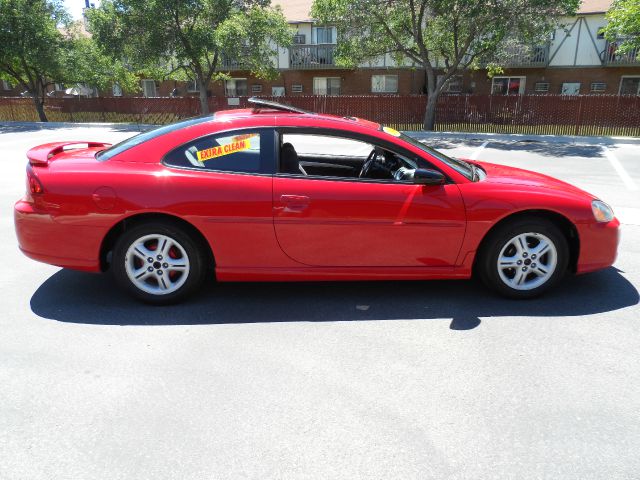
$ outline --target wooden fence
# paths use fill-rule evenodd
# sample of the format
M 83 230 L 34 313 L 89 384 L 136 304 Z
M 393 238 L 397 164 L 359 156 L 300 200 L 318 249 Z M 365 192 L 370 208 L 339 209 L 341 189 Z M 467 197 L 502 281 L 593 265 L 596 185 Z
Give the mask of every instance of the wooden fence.
M 443 95 L 437 104 L 436 131 L 454 131 L 564 135 L 611 135 L 640 136 L 640 96 L 590 95 L 576 96 L 556 95 Z M 150 124 L 164 124 L 200 114 L 199 100 L 193 97 L 159 98 L 118 97 L 114 98 L 48 98 L 45 109 L 50 121 L 93 122 L 126 122 Z M 421 130 L 427 96 L 368 95 L 364 96 L 310 96 L 264 97 L 311 111 L 364 118 L 403 130 Z M 0 121 L 38 121 L 31 98 L 0 98 Z M 235 108 L 246 108 L 250 106 L 245 97 L 238 98 L 238 105 L 228 105 L 228 98 L 213 97 L 209 101 L 210 111 Z

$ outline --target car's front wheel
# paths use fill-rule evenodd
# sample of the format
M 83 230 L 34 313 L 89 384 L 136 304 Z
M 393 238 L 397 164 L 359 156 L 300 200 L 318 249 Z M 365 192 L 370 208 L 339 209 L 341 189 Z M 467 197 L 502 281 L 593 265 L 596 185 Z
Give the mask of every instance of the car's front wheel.
M 567 269 L 569 253 L 567 241 L 564 235 L 553 223 L 540 219 L 531 219 L 513 222 L 503 226 L 489 236 L 480 254 L 479 263 L 479 273 L 485 284 L 504 295 L 513 298 L 531 298 L 539 295 L 553 286 L 561 279 Z
M 178 226 L 168 222 L 158 222 L 139 225 L 128 230 L 119 238 L 114 248 L 112 266 L 117 282 L 136 297 L 146 302 L 159 305 L 174 303 L 182 300 L 195 291 L 202 283 L 205 271 L 205 258 L 196 242 Z

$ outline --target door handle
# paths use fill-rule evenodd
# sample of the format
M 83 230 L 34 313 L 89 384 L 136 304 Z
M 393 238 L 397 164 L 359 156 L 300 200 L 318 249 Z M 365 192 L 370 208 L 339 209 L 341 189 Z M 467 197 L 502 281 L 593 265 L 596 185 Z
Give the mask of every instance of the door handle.
M 310 202 L 310 198 L 306 196 L 298 195 L 282 195 L 280 198 L 281 202 L 285 204 L 284 212 L 301 212 L 309 206 Z

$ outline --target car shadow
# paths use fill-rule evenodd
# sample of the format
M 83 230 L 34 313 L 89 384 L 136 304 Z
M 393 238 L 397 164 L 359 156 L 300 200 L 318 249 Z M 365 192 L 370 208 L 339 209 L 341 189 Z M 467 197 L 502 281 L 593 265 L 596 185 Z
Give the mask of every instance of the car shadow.
M 527 152 L 549 157 L 564 157 L 569 156 L 587 158 L 597 158 L 604 157 L 602 144 L 593 145 L 587 144 L 565 143 L 558 143 L 530 140 L 520 140 L 510 141 L 487 139 L 487 149 L 501 150 L 513 152 Z M 444 153 L 448 150 L 463 147 L 471 149 L 476 148 L 482 145 L 484 140 L 468 139 L 430 138 L 419 141 L 433 148 L 440 150 Z M 615 149 L 615 144 L 610 147 Z
M 103 325 L 185 325 L 283 322 L 325 322 L 346 321 L 451 319 L 451 330 L 470 330 L 481 324 L 480 317 L 517 316 L 580 316 L 612 311 L 637 304 L 640 297 L 635 287 L 613 267 L 596 273 L 568 278 L 555 289 L 541 298 L 522 301 L 505 299 L 495 295 L 475 281 L 452 281 L 277 283 L 208 283 L 198 294 L 182 304 L 162 307 L 149 306 L 136 301 L 118 289 L 111 275 L 97 275 L 65 270 L 59 271 L 44 282 L 33 295 L 30 303 L 32 311 L 42 317 L 62 322 Z
M 574 157 L 591 158 L 604 157 L 603 149 L 601 145 L 591 145 L 568 143 L 557 143 L 538 141 L 518 140 L 520 141 L 490 141 L 487 148 L 507 151 L 512 152 L 520 152 L 522 151 L 550 157 Z

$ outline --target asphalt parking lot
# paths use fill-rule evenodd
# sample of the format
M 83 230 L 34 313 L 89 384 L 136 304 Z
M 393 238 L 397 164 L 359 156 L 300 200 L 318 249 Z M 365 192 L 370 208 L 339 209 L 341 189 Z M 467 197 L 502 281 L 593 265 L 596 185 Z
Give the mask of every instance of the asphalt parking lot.
M 568 279 L 547 296 L 527 302 L 498 298 L 473 281 L 282 284 L 211 284 L 187 304 L 158 308 L 141 305 L 117 290 L 110 276 L 66 271 L 29 260 L 19 252 L 13 229 L 13 203 L 24 193 L 25 150 L 34 145 L 60 139 L 117 141 L 135 133 L 122 127 L 59 127 L 45 129 L 0 125 L 0 401 L 0 479 L 285 479 L 392 479 L 639 479 L 640 467 L 640 144 L 594 145 L 480 138 L 462 140 L 442 137 L 428 142 L 445 153 L 531 169 L 569 181 L 611 203 L 623 224 L 619 257 L 613 269 Z

